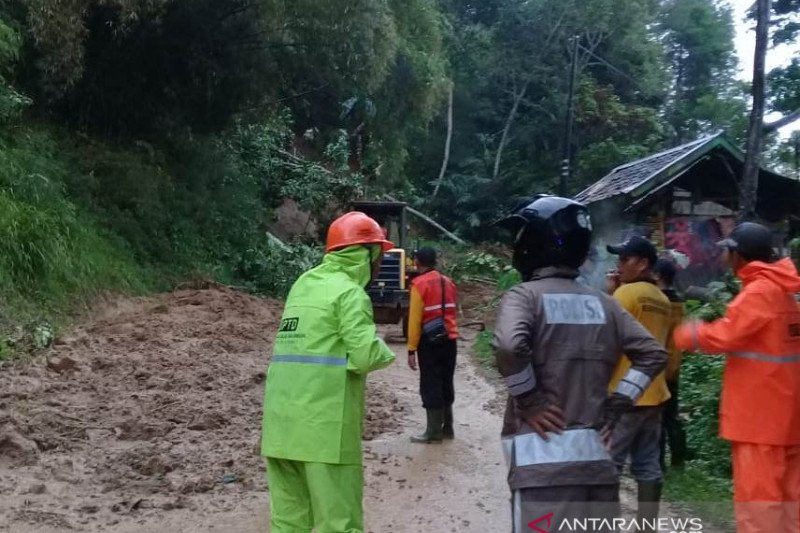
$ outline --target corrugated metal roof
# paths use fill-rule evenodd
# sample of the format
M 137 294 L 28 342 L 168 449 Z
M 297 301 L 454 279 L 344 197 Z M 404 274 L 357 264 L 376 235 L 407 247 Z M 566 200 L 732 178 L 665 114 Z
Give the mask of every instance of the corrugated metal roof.
M 575 196 L 575 200 L 588 204 L 630 192 L 657 176 L 663 171 L 722 135 L 722 133 L 717 133 L 652 155 L 617 167 L 608 174 Z

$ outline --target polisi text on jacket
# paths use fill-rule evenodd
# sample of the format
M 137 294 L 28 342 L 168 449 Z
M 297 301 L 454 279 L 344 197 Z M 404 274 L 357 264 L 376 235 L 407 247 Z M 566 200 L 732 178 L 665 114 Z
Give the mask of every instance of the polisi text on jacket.
M 545 294 L 542 299 L 547 324 L 606 324 L 605 312 L 599 299 L 596 295 L 578 294 Z

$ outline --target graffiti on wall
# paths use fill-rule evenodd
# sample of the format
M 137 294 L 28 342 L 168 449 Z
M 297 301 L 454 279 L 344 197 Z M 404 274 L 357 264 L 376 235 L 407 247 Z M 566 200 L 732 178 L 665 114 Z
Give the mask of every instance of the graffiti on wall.
M 722 218 L 699 219 L 686 217 L 676 217 L 666 219 L 664 233 L 665 247 L 676 250 L 686 255 L 689 259 L 689 266 L 687 270 L 712 276 L 720 274 L 726 269 L 720 258 L 722 251 L 716 244 L 727 235 L 732 228 L 734 221 Z

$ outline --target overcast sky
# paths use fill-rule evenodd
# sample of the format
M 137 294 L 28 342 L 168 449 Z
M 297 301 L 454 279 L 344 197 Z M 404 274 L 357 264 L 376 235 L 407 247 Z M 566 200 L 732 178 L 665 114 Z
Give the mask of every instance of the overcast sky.
M 753 59 L 755 40 L 754 21 L 746 20 L 746 12 L 753 3 L 753 0 L 728 0 L 734 9 L 734 21 L 736 25 L 736 47 L 739 60 L 739 77 L 744 80 L 752 80 Z M 800 42 L 792 45 L 784 45 L 769 49 L 766 60 L 767 73 L 772 68 L 788 64 L 792 58 L 800 54 Z M 780 129 L 781 136 L 786 137 L 794 130 L 800 130 L 800 120 Z M 780 114 L 768 115 L 767 121 L 780 118 Z

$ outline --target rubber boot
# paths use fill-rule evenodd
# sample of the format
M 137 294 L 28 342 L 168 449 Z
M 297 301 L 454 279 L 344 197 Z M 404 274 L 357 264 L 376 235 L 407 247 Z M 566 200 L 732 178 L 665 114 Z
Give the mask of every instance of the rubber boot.
M 637 483 L 638 489 L 638 499 L 637 522 L 644 532 L 654 532 L 658 530 L 658 518 L 660 498 L 661 498 L 662 484 L 660 481 L 643 481 Z M 649 527 L 654 524 L 656 527 Z
M 454 437 L 453 414 L 452 409 L 452 405 L 444 407 L 444 414 L 442 430 L 442 437 L 445 439 L 453 439 Z
M 442 435 L 443 419 L 444 409 L 426 409 L 427 423 L 426 431 L 418 436 L 412 436 L 410 440 L 414 443 L 442 443 Z

